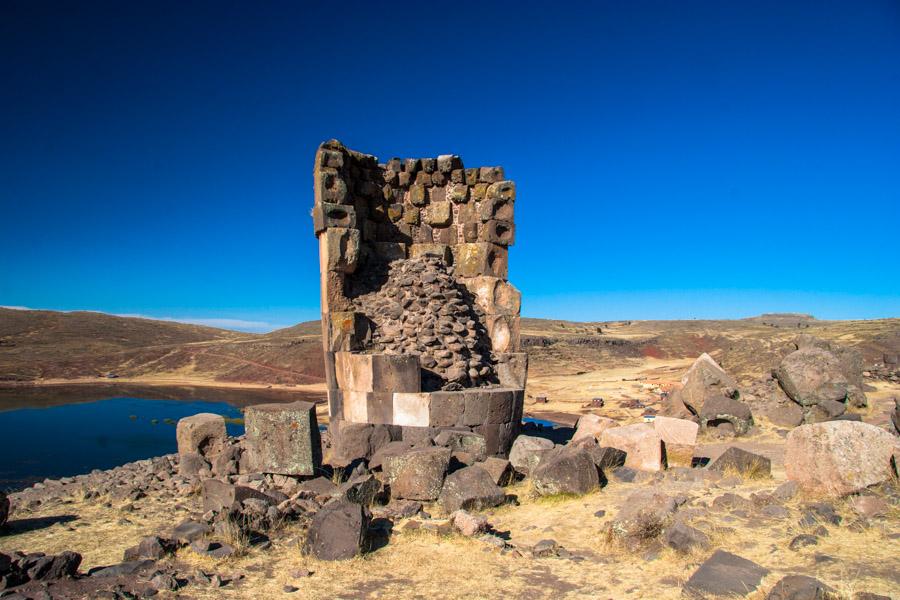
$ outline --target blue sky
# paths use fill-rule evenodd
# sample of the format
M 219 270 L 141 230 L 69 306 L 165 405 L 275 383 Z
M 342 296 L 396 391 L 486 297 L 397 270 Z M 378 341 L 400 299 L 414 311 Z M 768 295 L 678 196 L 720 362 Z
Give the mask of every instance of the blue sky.
M 803 311 L 825 318 L 900 317 L 897 228 L 900 199 L 900 4 L 893 0 L 858 2 L 603 2 L 555 3 L 521 2 L 383 5 L 368 3 L 234 2 L 15 2 L 0 3 L 0 305 L 72 310 L 81 309 L 213 322 L 260 331 L 318 317 L 318 265 L 310 220 L 312 159 L 317 144 L 332 137 L 382 158 L 458 153 L 468 166 L 502 164 L 518 186 L 517 243 L 510 253 L 510 280 L 524 292 L 524 315 L 585 320 L 738 317 L 773 311 Z

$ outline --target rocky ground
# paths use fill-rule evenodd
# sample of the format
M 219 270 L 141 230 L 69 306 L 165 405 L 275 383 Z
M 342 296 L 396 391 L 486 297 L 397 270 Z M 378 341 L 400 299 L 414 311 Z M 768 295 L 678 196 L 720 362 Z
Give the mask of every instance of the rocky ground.
M 864 358 L 861 367 L 834 346 L 810 366 L 801 359 L 821 344 L 809 343 L 786 348 L 771 367 L 779 376 L 735 376 L 712 360 L 690 370 L 692 361 L 665 367 L 678 384 L 666 389 L 639 381 L 618 382 L 629 392 L 592 403 L 590 397 L 560 404 L 577 428 L 525 427 L 508 460 L 480 456 L 477 434 L 448 434 L 415 443 L 393 441 L 348 469 L 327 469 L 318 478 L 292 478 L 244 472 L 241 439 L 228 439 L 210 456 L 174 455 L 39 485 L 11 496 L 10 516 L 0 538 L 0 597 L 27 598 L 180 596 L 194 598 L 290 597 L 321 598 L 398 597 L 648 598 L 705 597 L 874 599 L 900 598 L 900 493 L 895 468 L 897 450 L 894 372 Z M 528 409 L 550 412 L 556 407 L 533 392 Z M 751 410 L 746 434 L 741 434 L 742 405 Z M 661 438 L 668 453 L 659 455 Z M 657 414 L 650 424 L 641 417 Z

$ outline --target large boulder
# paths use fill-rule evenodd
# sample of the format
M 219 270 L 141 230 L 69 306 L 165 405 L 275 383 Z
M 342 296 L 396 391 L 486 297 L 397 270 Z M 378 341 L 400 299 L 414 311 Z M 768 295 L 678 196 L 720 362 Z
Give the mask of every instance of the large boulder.
M 383 468 L 387 481 L 391 488 L 391 497 L 424 501 L 432 501 L 438 498 L 441 491 L 449 464 L 451 453 L 449 448 L 437 446 L 417 448 L 401 454 L 389 455 L 384 458 Z
M 792 400 L 805 407 L 813 406 L 825 400 L 843 402 L 847 399 L 850 383 L 842 370 L 839 360 L 829 351 L 816 347 L 805 347 L 786 356 L 774 373 L 784 391 Z
M 552 449 L 555 444 L 551 441 L 540 437 L 524 435 L 519 435 L 514 441 L 510 451 L 509 458 L 510 462 L 515 470 L 524 475 L 530 474 L 531 470 L 536 467 L 544 453 Z
M 668 417 L 659 415 L 654 418 L 653 425 L 654 429 L 665 445 L 666 461 L 668 466 L 681 466 L 688 467 L 692 465 L 694 451 L 699 428 L 698 424 L 691 420 Z
M 851 421 L 832 421 L 828 422 L 803 425 L 792 430 L 787 437 L 784 460 L 788 479 L 796 482 L 807 492 L 831 496 L 842 496 L 860 491 L 869 486 L 878 484 L 890 478 L 895 468 L 892 464 L 892 455 L 900 451 L 900 441 L 884 430 L 866 423 Z
M 0 527 L 3 527 L 7 521 L 10 513 L 10 502 L 6 494 L 0 491 Z
M 765 600 L 837 600 L 840 596 L 831 588 L 815 578 L 803 575 L 788 575 L 779 580 L 767 595 Z
M 683 594 L 689 598 L 703 599 L 713 597 L 736 598 L 746 597 L 758 588 L 763 578 L 768 575 L 769 570 L 751 561 L 722 550 L 718 550 L 702 564 L 691 576 L 683 588 Z
M 330 421 L 329 430 L 331 441 L 331 447 L 327 462 L 334 466 L 346 466 L 358 459 L 369 459 L 380 449 L 392 441 L 390 426 L 380 424 L 354 423 L 338 419 Z M 414 428 L 427 430 L 429 428 Z
M 597 468 L 588 452 L 577 445 L 557 447 L 545 453 L 531 474 L 535 491 L 540 495 L 567 494 L 584 494 L 592 491 L 598 487 L 600 482 Z
M 274 403 L 254 405 L 245 409 L 246 444 L 249 465 L 257 472 L 291 475 L 314 475 L 320 466 L 322 458 L 320 437 L 314 403 L 298 401 L 291 403 Z
M 848 392 L 848 399 L 854 407 L 863 407 L 867 405 L 867 399 L 863 391 L 864 385 L 863 377 L 864 365 L 863 356 L 857 349 L 819 339 L 807 334 L 801 334 L 796 341 L 797 350 L 812 347 L 829 351 L 838 361 L 841 371 L 849 383 Z
M 200 413 L 180 419 L 176 427 L 176 434 L 177 446 L 179 455 L 195 454 L 210 459 L 221 451 L 226 444 L 227 436 L 224 418 L 220 415 L 209 413 Z
M 721 395 L 708 398 L 700 412 L 700 425 L 706 430 L 717 434 L 734 435 L 745 435 L 753 424 L 752 414 L 749 406 L 740 400 Z
M 439 502 L 448 514 L 458 510 L 478 510 L 489 507 L 498 506 L 505 501 L 505 494 L 501 488 L 496 485 L 488 472 L 477 466 L 469 466 L 454 472 L 446 477 L 439 498 Z
M 692 365 L 682 377 L 682 387 L 676 394 L 678 398 L 693 414 L 699 415 L 707 399 L 716 396 L 724 396 L 736 399 L 740 396 L 737 382 L 720 367 L 713 358 L 704 352 Z
M 613 448 L 626 453 L 624 465 L 633 469 L 643 471 L 658 471 L 664 468 L 664 453 L 662 440 L 652 425 L 642 423 L 607 429 L 601 435 L 598 446 Z
M 580 439 L 588 437 L 599 438 L 603 431 L 609 428 L 620 425 L 617 421 L 613 419 L 589 413 L 581 416 L 576 423 L 576 430 L 571 441 L 576 441 Z
M 771 476 L 771 460 L 761 455 L 749 452 L 734 446 L 730 446 L 719 457 L 708 466 L 709 470 L 725 473 L 732 472 L 751 478 L 763 478 Z
M 628 496 L 615 517 L 608 527 L 608 534 L 613 540 L 623 544 L 628 548 L 635 549 L 643 545 L 656 540 L 672 521 L 678 506 L 675 498 L 653 489 L 640 489 Z
M 361 554 L 367 549 L 368 529 L 371 518 L 369 511 L 360 504 L 344 499 L 338 499 L 328 503 L 313 516 L 309 527 L 306 544 L 307 551 L 319 560 L 346 560 Z

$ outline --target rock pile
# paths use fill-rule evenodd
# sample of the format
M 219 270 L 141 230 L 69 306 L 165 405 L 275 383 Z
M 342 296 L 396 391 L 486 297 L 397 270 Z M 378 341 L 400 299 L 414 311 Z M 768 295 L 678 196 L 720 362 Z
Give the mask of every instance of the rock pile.
M 455 281 L 452 267 L 446 266 L 441 258 L 429 255 L 391 263 L 388 268 L 387 281 L 376 291 L 355 298 L 356 310 L 365 314 L 375 325 L 367 351 L 418 355 L 423 372 L 423 389 L 430 391 L 435 389 L 454 390 L 496 382 L 488 335 L 483 324 L 484 316 L 466 289 Z

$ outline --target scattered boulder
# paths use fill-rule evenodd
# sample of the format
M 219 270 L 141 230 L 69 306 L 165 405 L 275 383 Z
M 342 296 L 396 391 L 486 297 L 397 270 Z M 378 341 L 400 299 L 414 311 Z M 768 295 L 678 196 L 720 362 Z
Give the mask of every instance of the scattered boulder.
M 700 413 L 700 424 L 704 429 L 727 435 L 745 435 L 753 424 L 752 414 L 749 406 L 742 401 L 722 395 L 708 397 Z
M 579 447 L 588 453 L 598 470 L 602 473 L 620 467 L 624 466 L 627 456 L 625 452 L 615 448 L 600 446 L 595 438 L 583 438 L 572 444 Z
M 174 553 L 177 548 L 177 543 L 173 540 L 163 538 L 153 535 L 142 538 L 138 545 L 128 548 L 124 552 L 123 561 L 134 561 L 142 559 L 146 559 L 159 560 L 170 554 Z
M 611 427 L 618 426 L 619 423 L 613 419 L 589 413 L 581 416 L 576 423 L 576 430 L 571 440 L 574 441 L 587 437 L 599 438 L 603 431 Z
M 754 478 L 771 476 L 771 460 L 758 454 L 752 453 L 737 447 L 731 446 L 724 451 L 719 457 L 708 466 L 708 470 L 723 472 L 733 471 L 745 476 Z
M 834 590 L 815 578 L 803 575 L 790 575 L 780 579 L 766 596 L 766 600 L 837 600 L 838 597 Z
M 717 550 L 712 556 L 703 563 L 691 576 L 683 588 L 684 595 L 690 598 L 704 599 L 711 596 L 716 597 L 746 597 L 758 588 L 763 578 L 768 575 L 769 570 L 751 561 L 722 550 Z
M 599 479 L 598 470 L 588 452 L 576 445 L 553 448 L 543 455 L 538 465 L 532 470 L 532 478 L 535 491 L 540 495 L 565 494 L 585 494 L 594 490 L 599 486 Z
M 853 497 L 849 502 L 850 506 L 856 513 L 862 517 L 871 519 L 885 516 L 890 509 L 890 505 L 882 498 L 876 496 L 866 495 Z
M 367 550 L 368 530 L 371 516 L 368 509 L 359 504 L 343 499 L 337 499 L 326 504 L 312 518 L 307 535 L 306 550 L 319 560 L 344 560 L 352 558 Z
M 682 388 L 676 392 L 677 398 L 695 415 L 699 415 L 708 399 L 717 396 L 723 396 L 735 399 L 740 397 L 737 382 L 720 367 L 707 353 L 703 353 L 691 366 L 682 378 Z
M 643 471 L 658 471 L 664 468 L 663 460 L 664 452 L 661 438 L 651 425 L 643 423 L 629 425 L 607 429 L 601 435 L 599 443 L 600 447 L 609 447 L 617 449 L 626 453 L 624 466 Z
M 52 581 L 75 576 L 82 561 L 82 556 L 76 552 L 66 551 L 56 555 L 46 555 L 39 553 L 27 556 L 19 561 L 19 569 L 27 575 L 28 579 L 35 581 Z
M 863 375 L 864 370 L 862 354 L 857 349 L 819 339 L 807 334 L 800 334 L 795 343 L 798 350 L 811 347 L 817 348 L 828 351 L 837 359 L 842 373 L 849 383 L 847 390 L 847 398 L 851 405 L 858 408 L 867 406 L 867 399 L 863 390 L 864 386 Z
M 531 471 L 540 461 L 541 456 L 546 452 L 554 448 L 554 443 L 547 439 L 535 436 L 519 435 L 514 441 L 510 451 L 509 458 L 510 462 L 515 470 L 520 473 L 527 476 Z
M 438 498 L 444 482 L 444 478 L 449 465 L 451 450 L 445 447 L 436 446 L 412 449 L 406 453 L 384 457 L 383 470 L 391 489 L 392 498 L 401 498 L 415 500 L 432 501 Z
M 488 472 L 477 466 L 470 466 L 451 473 L 445 479 L 438 500 L 448 514 L 459 510 L 478 510 L 489 507 L 498 506 L 505 501 L 505 494 L 501 488 L 495 484 Z
M 616 516 L 608 527 L 608 534 L 611 539 L 623 543 L 627 548 L 636 549 L 645 544 L 658 538 L 670 523 L 677 509 L 677 503 L 675 498 L 666 494 L 650 489 L 641 489 L 628 496 Z
M 694 450 L 699 426 L 694 421 L 657 415 L 653 421 L 653 427 L 664 443 L 666 462 L 669 467 L 676 466 L 690 467 L 692 463 Z
M 224 509 L 229 509 L 236 503 L 240 503 L 250 498 L 255 498 L 265 501 L 270 504 L 277 504 L 276 499 L 251 487 L 230 484 L 216 479 L 207 479 L 202 482 L 201 493 L 204 511 L 220 511 Z
M 330 424 L 329 430 L 332 447 L 327 462 L 334 466 L 346 466 L 358 459 L 368 459 L 381 448 L 392 441 L 390 427 L 387 425 L 359 423 L 354 423 L 342 420 L 336 420 Z
M 831 421 L 831 422 L 803 425 L 792 430 L 787 438 L 784 461 L 788 479 L 797 482 L 804 491 L 831 496 L 842 496 L 856 492 L 889 479 L 893 475 L 892 456 L 900 446 L 896 437 L 873 425 L 852 421 Z
M 798 551 L 802 548 L 818 544 L 819 539 L 816 535 L 808 534 L 799 534 L 791 540 L 788 546 L 791 551 Z
M 338 493 L 338 486 L 328 478 L 320 476 L 312 479 L 301 482 L 296 488 L 297 492 L 301 492 L 308 497 L 326 497 Z
M 510 461 L 497 457 L 488 457 L 483 461 L 474 465 L 480 467 L 489 473 L 493 481 L 499 486 L 504 487 L 510 484 L 514 477 L 515 473 Z
M 843 372 L 841 363 L 836 356 L 828 350 L 813 346 L 806 346 L 786 356 L 773 374 L 778 380 L 782 388 L 791 399 L 807 409 L 826 401 L 844 404 L 851 390 L 856 397 L 856 402 L 860 401 L 856 391 L 851 389 L 851 383 Z
M 488 531 L 489 525 L 486 517 L 479 515 L 474 515 L 464 510 L 458 510 L 451 515 L 451 520 L 455 528 L 464 536 L 471 537 Z
M 697 550 L 704 550 L 710 547 L 710 541 L 708 536 L 694 527 L 692 527 L 681 521 L 676 521 L 672 526 L 666 529 L 665 536 L 665 540 L 666 544 L 675 550 L 682 553 L 687 553 Z
M 200 539 L 209 534 L 210 528 L 207 524 L 191 520 L 185 520 L 173 528 L 172 533 L 172 537 L 179 542 L 183 544 L 187 544 Z
M 227 436 L 224 418 L 220 415 L 209 413 L 200 413 L 179 420 L 176 427 L 176 436 L 179 455 L 195 454 L 204 457 L 213 457 L 223 449 L 226 443 Z
M 179 474 L 184 477 L 193 478 L 200 476 L 202 472 L 211 470 L 211 464 L 200 454 L 192 452 L 193 453 L 184 453 L 179 455 Z

